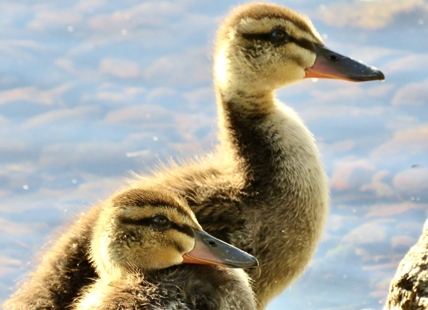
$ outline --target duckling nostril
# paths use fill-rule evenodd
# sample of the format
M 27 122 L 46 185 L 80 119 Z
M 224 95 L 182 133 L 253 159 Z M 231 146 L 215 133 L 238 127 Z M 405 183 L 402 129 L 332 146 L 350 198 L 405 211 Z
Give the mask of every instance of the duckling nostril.
M 339 59 L 340 58 L 336 55 L 333 54 L 329 56 L 329 59 L 334 62 L 338 61 Z
M 211 240 L 207 242 L 209 243 L 208 244 L 212 247 L 216 247 L 217 246 L 216 242 L 215 242 Z

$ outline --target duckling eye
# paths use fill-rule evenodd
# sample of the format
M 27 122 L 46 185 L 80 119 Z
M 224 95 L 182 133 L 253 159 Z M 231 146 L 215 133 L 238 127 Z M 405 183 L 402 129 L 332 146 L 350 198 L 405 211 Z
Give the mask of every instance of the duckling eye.
M 164 216 L 162 215 L 158 215 L 152 218 L 152 223 L 157 226 L 160 227 L 164 227 L 168 225 L 169 224 L 169 220 Z
M 270 36 L 270 40 L 273 44 L 277 44 L 286 43 L 287 40 L 289 36 L 288 35 L 285 30 L 281 29 L 275 29 L 271 31 Z

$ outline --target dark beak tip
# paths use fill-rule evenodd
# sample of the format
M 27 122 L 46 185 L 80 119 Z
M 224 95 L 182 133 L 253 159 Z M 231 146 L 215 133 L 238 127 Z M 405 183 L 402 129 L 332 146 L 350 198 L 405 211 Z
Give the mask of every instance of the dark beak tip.
M 259 266 L 259 262 L 257 258 L 250 254 L 243 251 L 239 249 L 236 249 L 238 252 L 234 254 L 237 255 L 233 257 L 228 263 L 229 263 L 229 267 L 237 268 L 241 268 L 245 269 L 250 268 L 255 268 Z
M 385 76 L 382 71 L 378 70 L 377 68 L 371 67 L 372 71 L 372 73 L 370 74 L 363 75 L 359 78 L 357 77 L 354 79 L 350 78 L 352 79 L 350 80 L 363 82 L 368 81 L 374 81 L 376 80 L 383 81 L 385 80 Z
M 241 267 L 243 268 L 257 268 L 259 266 L 259 262 L 258 259 L 253 256 L 252 256 L 248 258 L 250 259 L 249 260 L 247 264 L 244 264 L 246 265 Z
M 367 67 L 369 68 L 365 70 L 354 74 L 350 74 L 349 76 L 344 76 L 344 79 L 349 81 L 358 82 L 377 81 L 375 80 L 383 81 L 385 80 L 385 76 L 383 72 L 378 69 L 374 67 Z
M 260 263 L 259 263 L 258 259 L 255 258 L 254 264 L 248 268 L 255 268 L 259 267 Z
M 373 66 L 367 66 L 371 72 L 370 77 L 373 80 L 378 80 L 383 81 L 385 80 L 385 76 L 384 73 L 377 68 Z M 362 66 L 363 65 L 365 64 L 361 62 Z
M 379 70 L 377 70 L 377 74 L 378 78 L 380 81 L 384 81 L 385 79 L 385 75 Z

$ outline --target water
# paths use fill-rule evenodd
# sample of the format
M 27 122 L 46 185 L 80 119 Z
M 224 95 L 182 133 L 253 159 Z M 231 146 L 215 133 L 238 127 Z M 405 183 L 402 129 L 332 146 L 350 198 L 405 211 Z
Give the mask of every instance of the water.
M 192 0 L 154 2 L 129 1 L 118 3 L 96 0 L 67 4 L 49 0 L 27 3 L 4 0 L 0 5 L 0 159 L 0 302 L 12 292 L 15 281 L 23 279 L 33 266 L 34 258 L 46 242 L 58 234 L 63 224 L 71 221 L 75 215 L 119 188 L 130 175 L 129 171 L 145 172 L 159 162 L 171 158 L 187 158 L 211 149 L 216 142 L 216 111 L 211 79 L 212 46 L 215 30 L 221 17 L 235 1 L 200 2 Z M 386 74 L 386 81 L 359 84 L 339 81 L 308 81 L 277 91 L 279 99 L 297 110 L 316 137 L 331 181 L 331 210 L 325 234 L 311 265 L 301 278 L 271 303 L 268 309 L 380 309 L 385 300 L 389 283 L 399 261 L 418 238 L 427 215 L 428 197 L 428 93 L 427 89 L 428 49 L 428 4 L 421 2 L 391 1 L 326 1 L 321 5 L 314 1 L 287 1 L 286 5 L 310 16 L 329 48 L 378 67 Z

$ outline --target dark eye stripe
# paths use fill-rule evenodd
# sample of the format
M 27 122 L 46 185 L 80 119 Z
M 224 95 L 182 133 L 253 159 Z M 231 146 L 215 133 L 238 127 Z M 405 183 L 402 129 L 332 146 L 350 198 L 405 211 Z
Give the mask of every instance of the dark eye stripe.
M 306 39 L 296 39 L 292 37 L 290 37 L 290 41 L 303 48 L 309 50 L 313 52 L 315 52 L 315 47 L 314 43 Z
M 171 223 L 171 228 L 176 230 L 188 236 L 193 238 L 194 236 L 193 230 L 190 226 L 184 225 L 179 225 L 175 223 Z
M 297 39 L 293 37 L 289 36 L 286 42 L 291 42 L 305 49 L 315 52 L 315 48 L 314 43 L 306 39 Z M 256 40 L 270 42 L 271 40 L 271 33 L 243 33 L 242 35 L 244 39 L 251 40 Z
M 146 227 L 154 226 L 153 223 L 153 217 L 144 218 L 140 219 L 134 219 L 128 218 L 122 217 L 124 218 L 119 218 L 120 222 L 124 224 L 143 226 L 148 226 Z M 181 225 L 171 222 L 170 222 L 168 227 L 164 227 L 167 229 L 173 229 L 178 231 L 188 236 L 193 238 L 194 236 L 193 230 L 190 226 L 186 225 Z
M 271 37 L 271 34 L 269 33 L 243 33 L 242 35 L 245 39 L 250 40 L 251 40 L 270 41 Z
M 124 224 L 136 225 L 141 226 L 151 226 L 153 223 L 153 218 L 151 217 L 138 219 L 134 219 L 123 217 L 124 218 L 119 218 L 119 221 Z

